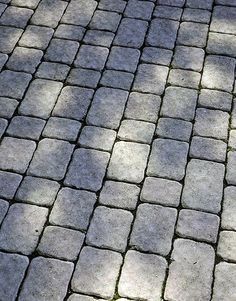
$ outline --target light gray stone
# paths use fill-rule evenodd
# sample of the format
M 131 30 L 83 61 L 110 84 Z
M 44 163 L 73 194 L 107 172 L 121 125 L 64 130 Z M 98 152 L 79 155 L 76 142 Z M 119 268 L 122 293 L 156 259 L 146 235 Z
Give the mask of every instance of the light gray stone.
M 141 58 L 142 63 L 143 62 L 150 63 L 169 66 L 172 58 L 172 54 L 173 54 L 171 50 L 153 47 L 145 47 L 143 50 Z
M 54 116 L 64 117 L 79 120 L 83 119 L 87 112 L 87 110 L 89 106 L 93 95 L 93 90 L 91 89 L 77 87 L 67 86 L 62 89 L 62 90 L 52 114 Z
M 0 19 L 0 23 L 1 25 L 18 27 L 19 28 L 24 28 L 27 24 L 28 21 L 34 12 L 34 11 L 30 9 L 17 7 L 13 6 L 8 6 L 7 8 L 2 15 Z
M 21 99 L 23 96 L 26 89 L 27 88 L 32 77 L 31 75 L 26 73 L 20 72 L 16 72 L 8 70 L 5 70 L 0 73 L 0 96 L 10 97 L 12 98 Z
M 213 274 L 214 261 L 215 257 L 213 248 L 206 244 L 183 239 L 177 239 L 174 244 L 174 249 L 171 256 L 172 263 L 170 265 L 169 272 L 165 292 L 165 299 L 170 300 L 183 301 L 192 300 L 190 301 L 206 300 L 210 300 L 211 296 L 211 286 L 213 279 L 212 272 Z
M 23 30 L 18 28 L 4 26 L 0 26 L 0 51 L 8 54 L 12 52 L 16 44 L 23 32 Z
M 36 117 L 40 117 L 44 119 L 48 118 L 57 100 L 57 98 L 62 88 L 63 84 L 59 82 L 41 79 L 34 79 L 31 83 L 21 104 L 19 108 L 19 113 L 25 115 L 30 115 Z
M 119 127 L 120 121 L 122 117 L 124 109 L 128 96 L 128 92 L 116 89 L 106 88 L 102 87 L 97 90 L 94 96 L 94 98 L 86 120 L 88 124 L 93 125 L 100 126 L 112 129 L 116 129 Z
M 1 224 L 7 212 L 9 207 L 9 203 L 7 201 L 0 199 L 0 224 Z
M 185 21 L 196 22 L 200 23 L 204 23 L 208 24 L 210 23 L 211 13 L 210 11 L 206 10 L 199 9 L 185 8 L 182 16 L 182 20 Z
M 181 17 L 182 13 L 182 9 L 178 7 L 164 6 L 158 5 L 158 7 L 157 5 L 153 14 L 154 17 L 175 20 L 179 21 Z
M 108 169 L 108 178 L 122 181 L 126 181 L 136 183 L 140 183 L 144 177 L 144 173 L 148 157 L 150 147 L 145 144 L 141 144 L 130 142 L 121 142 L 116 143 L 114 147 Z
M 228 184 L 236 185 L 236 152 L 232 151 L 230 151 L 228 152 L 227 169 L 226 176 L 226 180 Z
M 105 250 L 101 250 L 89 247 L 85 247 L 83 248 L 72 279 L 72 290 L 77 292 L 81 292 L 85 294 L 89 294 L 93 295 L 107 299 L 112 299 L 114 295 L 115 291 L 116 282 L 118 278 L 119 270 L 122 263 L 122 257 L 119 253 L 112 251 Z
M 230 186 L 225 188 L 224 193 L 223 209 L 221 217 L 221 226 L 223 229 L 232 230 L 236 231 L 236 187 Z
M 105 11 L 97 10 L 94 15 L 89 25 L 89 27 L 94 29 L 105 30 L 115 32 L 117 30 L 121 17 L 122 16 L 114 12 Z
M 98 30 L 87 30 L 84 38 L 83 41 L 85 43 L 93 45 L 98 46 L 110 47 L 115 35 L 115 34 L 108 31 Z
M 126 17 L 140 19 L 146 20 L 150 20 L 152 16 L 152 12 L 154 8 L 154 4 L 148 1 L 141 1 L 133 0 L 129 0 L 127 4 L 126 8 L 124 12 L 124 16 Z
M 235 34 L 236 32 L 236 26 L 234 21 L 236 17 L 236 8 L 232 7 L 222 6 L 215 6 L 213 11 L 212 20 L 210 28 L 211 31 L 221 32 L 224 33 Z
M 147 174 L 149 176 L 155 176 L 162 177 L 179 181 L 182 180 L 185 174 L 185 167 L 187 163 L 188 145 L 186 142 L 177 141 L 168 139 L 156 139 L 153 143 L 148 165 Z
M 140 92 L 152 93 L 160 95 L 164 92 L 166 82 L 168 73 L 168 69 L 167 67 L 150 64 L 140 64 L 138 68 L 138 71 L 134 81 L 133 90 Z
M 201 241 L 205 241 L 211 243 L 216 243 L 218 232 L 220 221 L 219 216 L 211 214 L 193 210 L 186 209 L 182 209 L 179 214 L 178 222 L 177 224 L 176 233 L 180 236 L 184 237 L 191 238 Z
M 236 128 L 236 97 L 233 101 L 233 109 L 231 113 L 231 128 Z
M 65 227 L 70 227 L 79 230 L 83 231 L 87 229 L 90 219 L 96 200 L 96 194 L 87 191 L 83 191 L 67 188 L 62 188 L 60 191 L 54 204 L 50 215 L 49 222 L 54 225 L 57 225 Z
M 85 126 L 82 131 L 81 133 L 78 141 L 81 146 L 86 147 L 98 149 L 98 150 L 111 151 L 116 138 L 116 132 L 112 130 L 97 127 L 93 126 Z
M 100 79 L 101 75 L 102 74 L 98 71 L 85 69 L 79 68 L 75 68 L 73 69 L 72 69 L 67 79 L 67 83 L 84 87 L 92 88 L 96 88 Z
M 203 71 L 202 82 L 202 87 L 205 88 L 213 89 L 217 89 L 225 91 L 230 92 L 233 90 L 234 77 L 234 72 L 236 60 L 235 59 L 223 56 L 210 55 L 206 57 L 206 58 Z
M 55 180 L 61 180 L 65 176 L 66 170 L 70 160 L 74 147 L 75 146 L 68 142 L 52 139 L 45 138 L 39 142 L 38 146 L 30 165 L 27 174 L 30 175 L 47 178 Z
M 177 31 L 180 23 L 172 20 L 165 19 L 161 19 L 157 18 L 157 19 L 152 20 L 149 32 L 146 40 L 147 44 L 151 46 L 155 46 L 169 49 L 173 49 L 174 48 L 177 34 Z
M 162 5 L 167 5 L 172 6 L 183 7 L 185 2 L 185 0 L 159 0 L 159 4 Z
M 153 136 L 155 130 L 155 126 L 154 124 L 141 121 L 131 120 L 123 120 L 121 123 L 118 133 L 117 137 L 121 140 L 131 141 L 140 142 L 144 143 L 151 144 Z
M 140 48 L 143 44 L 145 36 L 148 26 L 148 22 L 140 20 L 128 18 L 123 18 L 120 25 L 113 44 L 116 45 L 129 47 Z
M 99 3 L 98 7 L 99 9 L 111 11 L 118 12 L 122 13 L 124 11 L 126 4 L 126 2 L 122 0 L 101 0 Z
M 183 190 L 182 199 L 182 206 L 186 208 L 196 209 L 200 210 L 207 211 L 214 213 L 218 213 L 221 208 L 221 204 L 223 189 L 223 183 L 225 168 L 223 164 L 208 161 L 193 159 L 188 163 L 186 174 L 185 183 Z
M 26 176 L 22 182 L 17 192 L 16 197 L 15 197 L 17 201 L 20 201 L 37 205 L 47 206 L 51 206 L 53 203 L 60 188 L 60 186 L 57 182 L 45 179 L 27 176 Z
M 45 229 L 37 249 L 39 253 L 47 256 L 51 256 L 57 258 L 71 261 L 75 261 L 77 258 L 83 243 L 85 235 L 79 231 L 63 228 L 61 227 L 49 226 L 45 228 Z
M 31 25 L 27 26 L 19 42 L 19 45 L 25 47 L 31 47 L 44 50 L 45 49 L 46 49 L 52 37 L 54 32 L 53 29 L 45 27 L 39 26 L 38 26 Z
M 194 8 L 205 9 L 211 10 L 212 9 L 213 1 L 214 0 L 196 0 L 198 1 L 192 0 L 187 0 L 186 5 L 188 7 Z
M 216 4 L 230 6 L 236 6 L 236 1 L 234 0 L 216 0 Z
M 65 80 L 70 69 L 70 67 L 64 64 L 47 62 L 42 62 L 39 67 L 35 75 L 36 78 L 41 78 L 53 80 L 63 81 Z
M 87 26 L 91 19 L 96 8 L 97 4 L 97 2 L 93 0 L 84 0 L 78 1 L 74 0 L 69 3 L 69 4 L 64 15 L 63 14 L 62 22 L 65 23 L 72 24 L 76 25 Z
M 217 248 L 217 255 L 224 259 L 225 260 L 229 260 L 235 262 L 236 262 L 236 232 L 230 231 L 221 231 L 219 236 L 219 240 Z
M 123 297 L 127 297 L 135 299 L 140 299 L 153 301 L 154 300 L 160 300 L 163 287 L 167 263 L 165 259 L 159 256 L 151 254 L 144 254 L 131 250 L 127 252 L 125 258 L 124 265 L 122 269 L 121 276 L 118 287 L 118 291 L 119 295 Z
M 12 117 L 15 111 L 17 106 L 18 106 L 18 102 L 14 99 L 2 97 L 0 97 L 0 117 L 6 118 L 8 119 Z
M 177 119 L 169 118 L 160 118 L 158 122 L 158 127 L 157 125 L 156 133 L 159 137 L 163 137 L 177 140 L 186 141 L 188 142 L 190 138 L 192 130 L 192 124 L 189 122 Z
M 168 83 L 172 85 L 180 86 L 190 88 L 198 89 L 201 77 L 201 74 L 197 72 L 179 69 L 172 69 L 170 72 L 168 80 Z
M 0 3 L 0 15 L 2 15 L 2 14 L 7 7 L 7 5 L 3 3 Z M 4 2 L 4 1 L 3 0 L 3 2 Z
M 182 22 L 180 26 L 180 27 L 177 40 L 177 44 L 189 46 L 203 47 L 207 46 L 206 45 L 208 30 L 208 25 L 199 23 L 189 22 Z
M 207 52 L 210 53 L 224 55 L 233 56 L 231 57 L 236 57 L 236 38 L 234 35 L 222 34 L 218 33 L 210 32 L 209 35 L 207 47 Z
M 51 0 L 42 0 L 38 6 L 32 18 L 31 19 L 31 23 L 35 25 L 41 25 L 54 28 L 57 27 L 58 23 L 62 16 L 67 4 L 65 1 Z
M 81 127 L 81 123 L 75 120 L 67 119 L 64 118 L 50 117 L 47 122 L 42 135 L 45 137 L 67 140 L 72 141 L 76 141 L 79 131 Z
M 0 118 L 0 139 L 2 137 L 8 125 L 8 121 L 6 119 Z
M 232 96 L 228 93 L 220 91 L 205 89 L 201 89 L 201 92 L 199 96 L 198 103 L 200 106 L 212 108 L 221 110 L 230 111 L 231 111 L 232 100 Z
M 131 184 L 121 182 L 111 181 L 106 181 L 104 185 L 100 194 L 99 201 L 100 204 L 106 205 L 114 207 L 127 209 L 134 210 L 138 201 L 138 198 L 140 190 L 138 186 Z
M 0 252 L 0 286 L 1 296 L 2 300 L 7 300 L 12 301 L 16 299 L 18 290 L 23 279 L 24 278 L 25 272 L 29 263 L 29 261 L 27 257 L 16 254 L 9 254 Z
M 2 197 L 8 199 L 13 199 L 13 198 L 18 187 L 23 177 L 17 174 L 8 172 L 0 171 L 0 197 Z
M 40 0 L 15 0 L 11 1 L 11 4 L 17 6 L 22 7 L 20 6 L 25 7 L 35 9 L 37 6 Z
M 172 66 L 175 68 L 189 69 L 191 70 L 198 71 L 200 72 L 202 70 L 204 58 L 205 53 L 203 49 L 192 47 L 178 46 L 175 48 L 175 52 L 174 57 L 172 62 Z
M 101 188 L 103 179 L 104 178 L 107 166 L 110 156 L 108 153 L 100 151 L 90 149 L 80 148 L 75 151 L 67 173 L 64 183 L 69 186 L 73 186 L 77 188 L 91 190 L 96 192 Z
M 198 94 L 195 90 L 177 87 L 168 87 L 165 91 L 161 112 L 161 115 L 164 116 L 176 118 L 180 118 L 189 121 L 193 120 L 195 113 L 195 109 L 197 101 Z
M 135 76 L 131 73 L 121 71 L 111 70 L 105 70 L 101 79 L 100 84 L 104 86 L 121 89 L 125 90 L 129 90 L 131 87 L 134 77 Z
M 67 39 L 71 40 L 80 41 L 82 40 L 86 30 L 84 27 L 80 26 L 71 25 L 65 24 L 60 24 L 56 30 L 54 36 L 54 37 L 63 39 Z M 76 3 L 75 1 L 74 3 Z
M 218 140 L 210 138 L 207 138 L 194 136 L 191 143 L 190 152 L 190 157 L 209 160 L 214 161 L 224 162 L 226 158 L 227 145 L 225 142 Z
M 235 282 L 236 276 L 236 265 L 231 263 L 224 262 L 220 262 L 220 263 L 216 265 L 215 272 L 215 279 L 213 291 L 212 301 L 222 301 L 220 300 L 234 301 L 236 294 L 236 280 Z
M 4 54 L 0 53 L 0 72 L 8 59 L 8 55 L 6 54 Z
M 157 205 L 141 204 L 138 208 L 130 240 L 130 245 L 141 251 L 156 253 L 160 254 L 164 256 L 168 255 L 171 249 L 171 245 L 174 234 L 174 229 L 177 216 L 177 210 L 173 208 L 162 207 Z
M 195 122 L 193 131 L 195 135 L 198 135 L 206 137 L 211 137 L 213 138 L 227 140 L 228 134 L 229 119 L 229 115 L 228 113 L 217 110 L 213 110 L 201 108 L 199 108 L 196 112 Z
M 71 263 L 55 259 L 40 257 L 36 257 L 31 261 L 28 272 L 21 291 L 19 297 L 19 301 L 33 301 L 56 300 L 63 300 L 65 297 L 67 292 L 68 286 L 73 270 L 74 265 Z
M 102 206 L 98 206 L 95 210 L 86 236 L 86 244 L 98 247 L 111 249 L 120 252 L 125 252 L 127 245 L 128 236 L 130 232 L 133 216 L 130 212 L 120 209 L 113 209 Z
M 23 139 L 19 139 L 15 138 L 5 137 L 2 141 L 0 147 L 0 168 L 4 170 L 8 170 L 23 173 L 25 172 L 36 148 L 36 143 L 32 141 Z
M 46 221 L 48 213 L 48 209 L 32 205 L 24 204 L 16 204 L 11 205 L 1 227 L 0 234 L 0 245 L 1 249 L 13 252 L 19 252 L 26 255 L 29 255 L 33 253 L 37 245 L 40 235 L 43 230 L 44 225 Z
M 89 296 L 77 294 L 73 294 L 66 300 L 71 301 L 95 301 L 98 299 Z M 104 299 L 100 299 L 98 300 L 102 300 Z
M 30 139 L 39 140 L 41 134 L 46 122 L 44 120 L 36 118 L 30 117 L 19 116 L 15 116 L 11 121 L 9 126 L 7 130 L 7 134 L 11 136 L 19 137 L 20 138 L 26 138 Z
M 142 202 L 146 202 L 158 204 L 166 206 L 169 206 L 178 207 L 180 200 L 181 193 L 182 189 L 182 185 L 180 183 L 173 181 L 159 178 L 147 177 L 144 182 L 143 188 L 141 194 L 141 200 Z
M 118 47 L 115 46 L 111 48 L 111 49 L 106 66 L 108 69 L 112 69 L 125 71 L 130 72 L 135 72 L 136 69 L 138 64 L 140 53 L 141 52 L 137 49 Z

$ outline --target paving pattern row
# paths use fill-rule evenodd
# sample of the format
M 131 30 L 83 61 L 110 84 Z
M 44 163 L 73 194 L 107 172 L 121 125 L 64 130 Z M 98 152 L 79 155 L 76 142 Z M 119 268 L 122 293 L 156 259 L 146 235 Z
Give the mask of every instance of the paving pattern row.
M 17 0 L 0 0 L 0 301 L 93 301 L 97 300 L 186 301 L 236 301 L 236 98 L 235 70 L 236 64 L 236 0 Z

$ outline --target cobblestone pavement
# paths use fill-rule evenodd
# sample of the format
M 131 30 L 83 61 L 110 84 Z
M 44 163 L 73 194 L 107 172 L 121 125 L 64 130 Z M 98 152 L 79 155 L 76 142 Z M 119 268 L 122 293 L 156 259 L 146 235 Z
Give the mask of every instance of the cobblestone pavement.
M 236 56 L 236 0 L 63 0 L 0 0 L 0 232 L 0 301 L 93 301 L 97 300 L 186 301 L 236 301 L 236 98 L 235 76 Z

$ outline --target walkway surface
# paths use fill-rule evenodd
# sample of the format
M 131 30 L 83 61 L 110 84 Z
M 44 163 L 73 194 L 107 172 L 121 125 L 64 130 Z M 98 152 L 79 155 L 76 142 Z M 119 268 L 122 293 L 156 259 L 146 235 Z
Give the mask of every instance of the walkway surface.
M 85 301 L 106 300 L 177 301 L 236 301 L 236 102 L 232 96 L 236 94 L 235 81 L 236 49 L 236 0 L 99 0 L 0 0 L 0 226 L 0 301 Z

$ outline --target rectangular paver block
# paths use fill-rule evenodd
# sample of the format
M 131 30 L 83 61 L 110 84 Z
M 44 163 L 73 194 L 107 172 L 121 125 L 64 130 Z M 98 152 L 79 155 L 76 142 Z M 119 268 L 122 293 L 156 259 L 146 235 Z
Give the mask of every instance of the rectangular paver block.
M 232 230 L 236 230 L 236 187 L 232 186 L 230 186 L 225 188 L 224 192 L 223 209 L 221 217 L 221 227 L 224 229 Z

